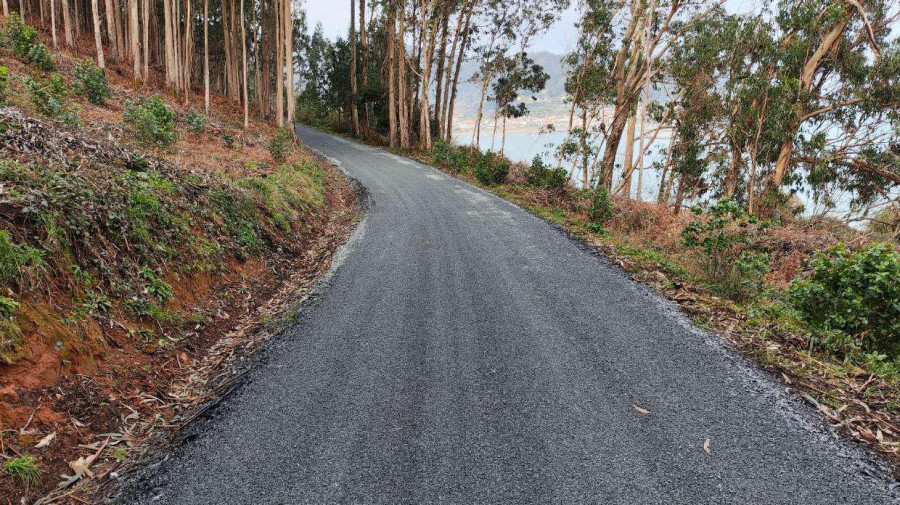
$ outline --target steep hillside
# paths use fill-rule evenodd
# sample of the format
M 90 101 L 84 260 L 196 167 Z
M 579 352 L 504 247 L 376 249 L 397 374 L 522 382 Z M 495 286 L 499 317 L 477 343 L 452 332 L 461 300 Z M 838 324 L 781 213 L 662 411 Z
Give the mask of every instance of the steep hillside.
M 22 35 L 24 28 L 6 21 L 0 39 L 0 279 L 0 503 L 31 501 L 54 489 L 63 494 L 77 489 L 73 484 L 108 474 L 140 455 L 149 436 L 182 424 L 231 381 L 233 364 L 275 329 L 299 295 L 328 265 L 331 253 L 344 238 L 354 218 L 354 191 L 341 174 L 296 141 L 292 134 L 256 120 L 244 131 L 238 103 L 214 96 L 211 116 L 202 113 L 203 96 L 174 97 L 153 86 L 134 87 L 127 70 L 110 61 L 105 73 L 75 54 L 51 51 Z

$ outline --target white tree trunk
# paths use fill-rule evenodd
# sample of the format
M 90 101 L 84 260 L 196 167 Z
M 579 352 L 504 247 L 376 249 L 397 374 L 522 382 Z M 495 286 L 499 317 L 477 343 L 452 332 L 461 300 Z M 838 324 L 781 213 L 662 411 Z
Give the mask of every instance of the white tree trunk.
M 245 22 L 244 1 L 240 0 L 241 5 L 240 10 L 240 14 L 242 46 L 243 87 L 244 117 L 244 129 L 246 130 L 249 125 L 249 113 L 247 69 L 246 33 Z
M 72 25 L 70 16 L 69 5 L 69 0 L 61 0 L 61 5 L 63 12 L 63 18 L 65 35 L 66 45 L 70 47 L 74 46 L 74 39 L 72 29 Z
M 56 0 L 50 0 L 51 10 L 51 28 L 53 45 L 55 49 L 58 49 L 58 42 L 56 30 Z
M 205 110 L 208 115 L 210 112 L 210 89 L 209 66 L 208 30 L 209 21 L 208 12 L 208 0 L 204 0 L 204 81 L 205 103 Z
M 102 39 L 101 26 L 98 5 L 98 0 L 91 0 L 93 22 L 95 43 L 97 52 L 97 63 L 100 68 L 105 69 L 105 62 Z
M 138 4 L 139 0 L 130 0 L 129 10 L 130 14 L 130 40 L 133 63 L 133 76 L 136 81 L 141 80 L 141 59 L 139 35 L 139 27 Z

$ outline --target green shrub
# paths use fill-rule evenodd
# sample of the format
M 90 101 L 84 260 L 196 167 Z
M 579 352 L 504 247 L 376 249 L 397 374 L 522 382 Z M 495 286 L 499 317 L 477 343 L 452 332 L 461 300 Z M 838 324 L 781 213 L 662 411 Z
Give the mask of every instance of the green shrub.
M 87 97 L 89 102 L 95 105 L 101 106 L 110 95 L 108 84 L 104 71 L 96 65 L 92 59 L 87 59 L 77 63 L 74 70 L 75 83 L 74 88 L 76 92 Z
M 613 214 L 613 205 L 607 188 L 602 186 L 598 186 L 593 193 L 592 198 L 591 206 L 588 212 L 589 223 L 602 224 L 611 218 Z
M 68 102 L 67 91 L 65 82 L 60 74 L 52 74 L 49 79 L 37 78 L 25 78 L 24 82 L 27 95 L 33 106 L 42 114 L 54 119 L 59 119 L 71 124 L 78 124 L 78 109 L 76 105 Z
M 489 152 L 478 157 L 475 163 L 474 172 L 477 180 L 484 185 L 488 185 L 503 184 L 508 176 L 510 165 L 509 161 L 504 158 L 500 158 Z
M 34 65 L 44 71 L 51 71 L 55 69 L 56 65 L 49 51 L 45 45 L 38 42 L 38 33 L 34 28 L 24 23 L 17 13 L 12 13 L 7 19 L 0 33 L 0 37 L 4 46 L 12 49 L 16 56 L 21 60 Z
M 456 147 L 450 152 L 449 166 L 448 168 L 455 173 L 463 173 L 468 169 L 470 162 L 469 152 L 468 148 L 462 147 Z
M 42 43 L 38 43 L 31 47 L 28 53 L 26 60 L 31 64 L 43 71 L 52 71 L 56 69 L 56 64 L 51 55 L 47 47 Z
M 695 214 L 702 217 L 687 225 L 682 231 L 682 240 L 686 247 L 699 251 L 701 268 L 706 279 L 719 294 L 738 301 L 746 300 L 763 288 L 764 275 L 769 272 L 769 255 L 757 249 L 756 235 L 767 228 L 767 224 L 760 224 L 755 216 L 746 214 L 739 206 L 729 199 L 725 199 L 709 207 L 705 212 L 698 207 L 692 209 Z
M 450 163 L 453 146 L 445 141 L 441 140 L 436 140 L 433 145 L 431 155 L 432 161 L 439 166 L 448 168 Z
M 207 125 L 207 120 L 206 116 L 196 111 L 195 109 L 191 108 L 185 116 L 184 120 L 189 131 L 198 134 L 205 132 Z
M 13 299 L 8 297 L 0 296 L 0 318 L 9 318 L 13 316 L 18 310 L 20 303 Z
M 127 101 L 123 114 L 125 123 L 131 128 L 135 138 L 142 142 L 155 145 L 163 148 L 168 147 L 176 142 L 178 138 L 175 132 L 175 117 L 158 95 L 154 95 L 148 99 L 138 102 Z
M 811 263 L 812 271 L 808 277 L 795 279 L 788 291 L 790 302 L 807 322 L 817 327 L 828 330 L 839 330 L 862 341 L 865 348 L 885 352 L 895 358 L 900 352 L 900 254 L 887 244 L 875 244 L 852 253 L 843 245 L 816 254 Z
M 2 40 L 3 46 L 12 50 L 19 59 L 26 60 L 30 49 L 38 42 L 38 35 L 35 29 L 25 24 L 18 13 L 11 13 L 7 18 L 0 34 Z
M 268 149 L 273 158 L 279 163 L 284 163 L 291 148 L 292 138 L 291 134 L 286 128 L 280 128 L 275 135 L 271 138 Z
M 8 99 L 9 85 L 9 80 L 8 67 L 0 66 L 0 105 L 5 105 Z
M 564 187 L 568 177 L 565 169 L 561 168 L 549 169 L 543 161 L 540 156 L 536 155 L 533 159 L 531 165 L 525 172 L 526 184 L 535 187 L 550 189 L 558 189 Z
M 0 230 L 0 282 L 9 285 L 20 286 L 26 283 L 39 270 L 44 267 L 43 255 L 42 251 L 31 246 L 15 244 L 9 230 Z

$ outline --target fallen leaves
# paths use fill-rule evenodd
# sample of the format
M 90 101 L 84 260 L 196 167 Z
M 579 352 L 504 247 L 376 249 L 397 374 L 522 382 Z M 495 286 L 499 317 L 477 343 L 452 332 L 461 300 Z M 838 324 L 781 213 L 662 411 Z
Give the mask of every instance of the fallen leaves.
M 50 444 L 56 436 L 56 432 L 53 432 L 48 435 L 42 438 L 35 446 L 36 449 L 44 448 L 50 445 Z
M 641 414 L 646 415 L 648 415 L 652 413 L 650 411 L 646 409 L 633 404 L 633 406 L 634 410 Z

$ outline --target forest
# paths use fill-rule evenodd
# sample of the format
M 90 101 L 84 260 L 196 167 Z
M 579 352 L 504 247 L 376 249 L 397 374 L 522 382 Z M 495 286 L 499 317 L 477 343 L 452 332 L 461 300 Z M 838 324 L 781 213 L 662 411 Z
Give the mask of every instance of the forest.
M 784 1 L 764 3 L 761 12 L 731 13 L 723 1 L 553 1 L 436 0 L 419 2 L 401 1 L 351 5 L 357 16 L 348 39 L 329 44 L 319 29 L 301 42 L 305 56 L 298 113 L 302 119 L 331 119 L 356 135 L 377 136 L 389 146 L 430 150 L 436 138 L 476 147 L 482 135 L 498 136 L 498 153 L 502 154 L 506 120 L 528 114 L 528 94 L 542 89 L 547 76 L 528 56 L 529 44 L 552 25 L 566 8 L 578 9 L 577 42 L 565 56 L 568 126 L 565 141 L 555 147 L 551 165 L 565 168 L 574 184 L 624 195 L 641 194 L 642 171 L 658 171 L 657 202 L 680 210 L 685 204 L 729 198 L 751 213 L 802 212 L 790 195 L 803 190 L 819 208 L 832 209 L 838 205 L 850 221 L 896 227 L 900 179 L 898 102 L 900 67 L 896 1 Z M 462 61 L 479 62 L 472 81 L 481 90 L 475 128 L 470 137 L 453 139 L 453 109 Z M 662 153 L 649 151 L 661 139 L 668 138 Z

